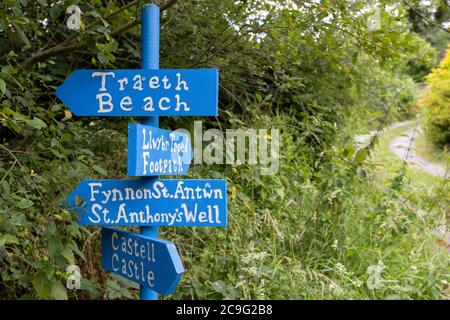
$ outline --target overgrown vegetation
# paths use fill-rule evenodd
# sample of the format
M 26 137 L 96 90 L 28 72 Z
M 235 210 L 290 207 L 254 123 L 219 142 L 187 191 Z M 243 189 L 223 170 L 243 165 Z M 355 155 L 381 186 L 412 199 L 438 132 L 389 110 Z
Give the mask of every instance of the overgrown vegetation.
M 406 167 L 397 168 L 388 177 L 380 176 L 379 164 L 372 157 L 377 138 L 359 149 L 352 140 L 356 132 L 380 127 L 389 122 L 412 115 L 417 86 L 411 77 L 420 78 L 432 67 L 437 51 L 415 31 L 407 13 L 410 8 L 404 2 L 381 0 L 370 6 L 364 1 L 303 1 L 294 6 L 283 2 L 214 0 L 210 1 L 162 1 L 161 68 L 219 67 L 220 71 L 219 118 L 205 119 L 204 127 L 227 128 L 276 128 L 281 130 L 280 167 L 277 175 L 261 176 L 258 166 L 192 166 L 189 178 L 227 178 L 229 188 L 228 228 L 162 228 L 161 237 L 175 242 L 187 270 L 173 298 L 242 298 L 293 299 L 376 298 L 447 299 L 450 267 L 447 250 L 436 244 L 435 228 L 447 223 L 445 180 L 421 193 L 406 197 L 412 187 Z M 109 275 L 101 269 L 99 229 L 82 227 L 59 204 L 80 180 L 87 178 L 125 178 L 127 123 L 138 119 L 75 117 L 54 95 L 55 88 L 76 68 L 139 68 L 140 55 L 139 8 L 145 1 L 41 1 L 7 0 L 0 3 L 0 121 L 0 297 L 41 299 L 90 298 L 137 298 L 136 286 Z M 68 264 L 79 264 L 83 278 L 82 290 L 66 290 L 65 283 Z M 73 3 L 82 9 L 82 28 L 79 32 L 67 30 L 65 9 Z M 192 128 L 192 118 L 161 118 L 161 128 Z M 370 23 L 375 11 L 379 13 L 375 26 Z
M 442 148 L 450 146 L 450 47 L 449 47 L 445 56 L 438 68 L 434 69 L 432 73 L 427 76 L 427 90 L 423 93 L 419 102 L 424 111 L 425 117 L 425 126 L 430 140 L 438 146 Z
M 439 54 L 443 54 L 447 46 L 450 39 L 450 35 L 448 32 L 448 21 L 450 17 L 450 10 L 448 2 L 440 0 L 427 1 L 413 0 L 408 1 L 404 0 L 403 1 L 408 8 L 408 15 L 412 25 L 413 31 L 423 36 L 431 45 L 437 49 Z

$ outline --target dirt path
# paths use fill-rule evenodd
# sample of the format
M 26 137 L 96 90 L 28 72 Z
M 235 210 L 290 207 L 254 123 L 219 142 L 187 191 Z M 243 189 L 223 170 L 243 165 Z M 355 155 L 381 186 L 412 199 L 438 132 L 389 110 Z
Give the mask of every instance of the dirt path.
M 416 168 L 427 173 L 438 177 L 450 179 L 449 172 L 446 172 L 446 168 L 440 165 L 432 163 L 426 160 L 421 157 L 415 152 L 415 148 L 414 137 L 422 133 L 420 125 L 416 128 L 412 128 L 403 132 L 399 135 L 394 138 L 389 145 L 390 150 L 401 159 L 407 161 L 407 163 Z M 391 130 L 408 124 L 411 122 L 400 122 L 394 124 L 389 127 Z
M 449 172 L 446 172 L 446 168 L 443 166 L 429 162 L 418 155 L 415 151 L 415 147 L 414 138 L 423 133 L 422 128 L 420 124 L 409 129 L 394 137 L 394 139 L 390 142 L 389 147 L 392 152 L 401 159 L 405 161 L 412 166 L 429 174 L 447 179 L 450 178 Z M 436 228 L 434 232 L 437 237 L 436 243 L 440 246 L 447 248 L 447 249 L 450 254 L 450 230 L 448 230 L 447 226 L 443 224 Z M 413 123 L 413 121 L 408 122 L 402 122 L 396 123 L 388 127 L 387 130 L 395 129 Z

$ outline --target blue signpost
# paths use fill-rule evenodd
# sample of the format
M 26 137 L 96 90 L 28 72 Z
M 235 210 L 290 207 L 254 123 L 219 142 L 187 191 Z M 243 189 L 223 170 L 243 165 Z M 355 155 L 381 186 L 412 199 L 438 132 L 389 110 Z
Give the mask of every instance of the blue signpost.
M 189 135 L 186 133 L 169 131 L 139 124 L 129 124 L 128 129 L 128 176 L 150 176 L 170 174 L 170 175 L 179 174 L 187 174 L 192 158 L 192 150 Z
M 218 69 L 172 70 L 159 70 L 159 7 L 153 4 L 143 6 L 141 15 L 142 63 L 140 70 L 76 70 L 56 91 L 57 96 L 78 116 L 142 116 L 141 124 L 129 124 L 128 149 L 128 176 L 143 177 L 139 180 L 83 180 L 68 197 L 68 209 L 80 215 L 80 225 L 102 225 L 102 259 L 104 268 L 140 284 L 140 298 L 144 300 L 158 299 L 158 293 L 165 295 L 174 291 L 184 272 L 184 268 L 174 244 L 168 241 L 158 239 L 158 226 L 194 226 L 227 227 L 227 193 L 225 180 L 209 179 L 159 179 L 157 175 L 178 175 L 187 173 L 192 159 L 192 149 L 188 134 L 159 129 L 159 116 L 216 116 L 218 112 Z M 107 226 L 141 226 L 140 235 L 117 229 L 112 229 Z

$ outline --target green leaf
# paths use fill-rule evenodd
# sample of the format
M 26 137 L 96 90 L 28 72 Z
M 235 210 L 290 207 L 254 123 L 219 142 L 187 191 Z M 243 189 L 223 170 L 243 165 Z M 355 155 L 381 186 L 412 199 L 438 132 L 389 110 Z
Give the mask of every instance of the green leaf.
M 19 239 L 13 235 L 9 234 L 3 234 L 5 235 L 0 235 L 0 247 L 4 246 L 6 244 L 10 243 L 19 244 Z
M 76 207 L 78 207 L 82 205 L 83 201 L 84 200 L 82 196 L 76 195 L 75 198 L 75 203 Z
M 222 294 L 226 292 L 226 288 L 227 286 L 225 282 L 221 280 L 219 280 L 212 283 L 211 288 L 215 291 Z
M 60 139 L 62 143 L 63 142 L 70 142 L 72 139 L 72 135 L 69 133 L 65 133 L 63 134 L 62 134 Z
M 6 84 L 4 80 L 2 79 L 0 79 L 0 92 L 3 94 L 7 93 L 6 92 Z
M 88 155 L 94 157 L 95 155 L 91 150 L 87 149 L 80 149 L 81 153 L 82 151 L 83 153 Z
M 354 161 L 356 162 L 354 163 L 360 163 L 364 161 L 367 155 L 367 149 L 363 148 L 363 149 L 358 150 L 355 155 Z
M 3 195 L 7 197 L 9 197 L 11 190 L 9 184 L 6 180 L 3 180 L 2 183 Z
M 34 205 L 33 201 L 30 200 L 26 198 L 21 198 L 23 199 L 19 201 L 16 205 L 18 207 L 22 209 L 26 209 L 29 208 Z
M 12 24 L 15 28 L 19 34 L 22 40 L 25 44 L 24 48 L 22 48 L 22 50 L 26 48 L 30 48 L 31 46 L 29 40 L 26 36 L 22 29 L 19 25 L 18 23 L 12 23 Z M 24 21 L 22 20 L 21 20 L 22 22 Z
M 4 31 L 8 26 L 2 18 L 0 18 L 0 32 Z
M 62 256 L 67 260 L 69 264 L 74 264 L 75 262 L 75 260 L 74 256 L 73 251 L 68 248 L 65 248 L 61 253 Z
M 51 141 L 51 147 L 53 147 L 60 148 L 61 146 L 60 142 L 55 138 L 52 138 Z
M 347 145 L 344 150 L 343 152 L 343 156 L 347 158 L 351 157 L 353 154 L 355 150 L 355 148 L 351 145 Z
M 69 248 L 76 254 L 84 261 L 86 261 L 86 258 L 83 252 L 78 248 L 76 244 L 72 244 L 74 245 L 69 245 Z
M 98 55 L 97 56 L 99 61 L 103 64 L 107 64 L 109 61 L 109 55 L 107 54 L 102 53 L 98 53 Z
M 72 112 L 69 110 L 65 109 L 64 112 L 64 118 L 61 120 L 64 121 L 68 120 L 72 118 Z
M 54 149 L 50 149 L 50 150 L 54 156 L 60 159 L 64 159 L 66 157 L 58 151 Z
M 50 16 L 51 19 L 56 20 L 62 12 L 63 10 L 61 5 L 53 3 L 49 10 Z
M 36 129 L 40 129 L 45 128 L 47 127 L 46 123 L 40 119 L 36 117 L 34 117 L 33 120 L 29 120 L 28 123 L 28 125 Z
M 118 42 L 113 39 L 110 42 L 104 46 L 104 50 L 109 53 L 113 52 L 118 49 Z
M 99 296 L 100 298 L 101 293 L 92 282 L 87 279 L 83 278 L 81 280 L 81 288 L 82 290 L 86 290 L 88 292 L 91 299 L 97 299 Z
M 45 299 L 50 299 L 51 297 L 52 288 L 51 283 L 46 275 L 42 272 L 37 272 L 39 273 L 36 273 L 32 280 L 32 283 L 35 290 L 37 294 L 38 298 Z
M 58 281 L 54 281 L 51 290 L 51 294 L 54 299 L 59 300 L 67 300 L 68 298 L 66 288 Z
M 46 6 L 44 7 L 48 6 L 48 4 L 46 0 L 37 0 L 37 2 L 43 6 Z
M 29 21 L 26 17 L 20 16 L 21 17 L 17 17 L 13 19 L 13 22 L 23 25 L 25 25 L 29 23 Z
M 107 172 L 105 169 L 97 165 L 93 165 L 93 169 L 102 175 L 107 176 L 108 173 Z

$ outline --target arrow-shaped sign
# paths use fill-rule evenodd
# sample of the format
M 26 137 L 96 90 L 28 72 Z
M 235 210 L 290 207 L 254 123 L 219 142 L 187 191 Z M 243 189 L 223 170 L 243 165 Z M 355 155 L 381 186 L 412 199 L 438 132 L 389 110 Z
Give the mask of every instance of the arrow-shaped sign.
M 66 104 L 75 115 L 82 116 L 216 116 L 218 112 L 218 69 L 187 69 L 135 70 L 77 70 L 70 75 L 56 91 L 56 95 Z
M 177 250 L 174 244 L 168 241 L 158 239 L 154 239 L 121 230 L 110 228 L 102 228 L 102 262 L 103 268 L 135 282 L 148 287 L 159 294 L 166 295 L 170 294 L 174 291 L 180 280 L 184 272 L 184 268 Z
M 172 175 L 187 174 L 192 158 L 192 149 L 189 135 L 187 133 L 165 130 L 149 126 L 138 124 L 129 124 L 128 129 L 128 176 L 143 176 Z
M 83 180 L 68 197 L 68 209 L 82 215 L 79 221 L 80 225 L 125 226 L 200 226 L 223 227 L 227 226 L 227 197 L 226 180 L 216 179 L 147 179 L 143 180 Z

